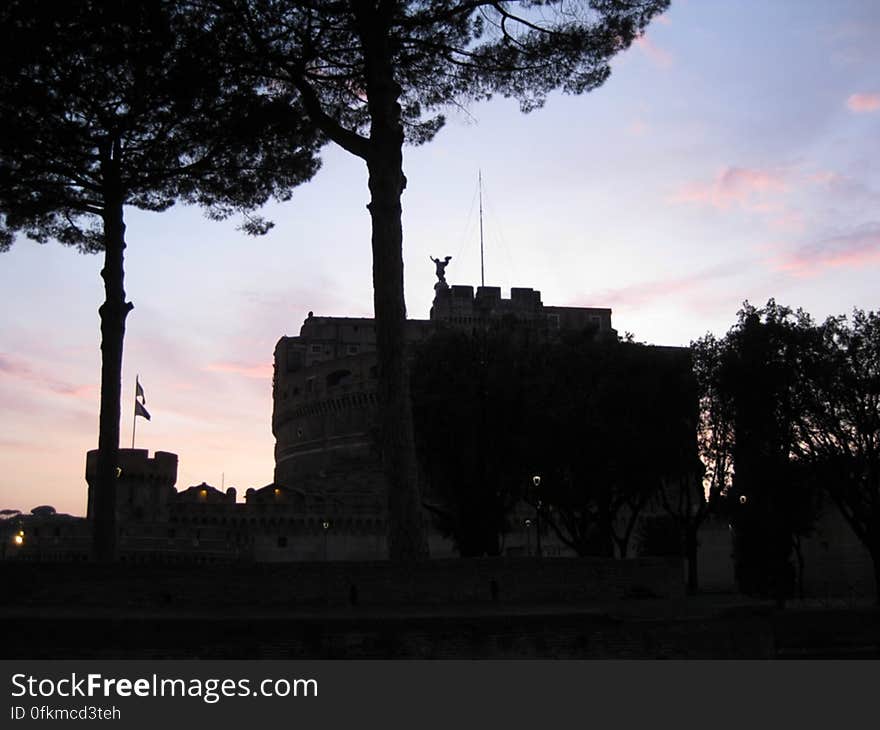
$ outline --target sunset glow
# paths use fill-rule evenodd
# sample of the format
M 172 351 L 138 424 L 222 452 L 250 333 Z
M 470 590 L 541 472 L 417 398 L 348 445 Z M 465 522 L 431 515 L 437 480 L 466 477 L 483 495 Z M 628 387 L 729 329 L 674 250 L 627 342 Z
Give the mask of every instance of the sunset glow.
M 880 255 L 880 94 L 876 89 L 879 62 L 880 4 L 873 2 L 805 3 L 673 2 L 671 10 L 615 62 L 607 84 L 584 96 L 553 95 L 541 110 L 523 116 L 514 102 L 500 98 L 450 113 L 435 141 L 405 151 L 404 248 L 408 316 L 427 319 L 435 278 L 430 256 L 453 256 L 446 272 L 450 285 L 480 283 L 479 235 L 475 204 L 478 169 L 483 174 L 486 284 L 537 288 L 548 305 L 612 307 L 614 328 L 655 344 L 684 345 L 706 333 L 727 331 L 744 299 L 760 305 L 770 297 L 820 318 L 857 308 L 876 309 Z M 244 490 L 271 483 L 274 465 L 271 426 L 273 348 L 281 335 L 296 335 L 306 315 L 373 316 L 367 180 L 363 162 L 327 146 L 321 171 L 288 202 L 263 211 L 277 226 L 263 238 L 248 238 L 232 222 L 209 222 L 198 209 L 178 207 L 160 215 L 127 209 L 126 292 L 134 307 L 126 326 L 120 446 L 130 447 L 136 374 L 153 419 L 137 421 L 136 447 L 179 453 L 179 490 L 202 482 Z M 102 300 L 101 259 L 52 243 L 41 245 L 22 239 L 0 258 L 0 282 L 5 298 L 0 337 L 0 507 L 24 510 L 47 503 L 64 513 L 86 513 L 85 453 L 97 444 L 100 365 L 98 307 Z

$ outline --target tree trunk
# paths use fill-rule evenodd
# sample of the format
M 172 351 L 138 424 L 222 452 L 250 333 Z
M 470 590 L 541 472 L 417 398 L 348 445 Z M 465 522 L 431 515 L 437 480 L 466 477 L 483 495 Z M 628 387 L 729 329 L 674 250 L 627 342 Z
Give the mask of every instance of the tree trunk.
M 799 600 L 804 600 L 804 581 L 805 565 L 800 538 L 799 536 L 794 536 L 793 545 L 797 566 L 796 570 L 798 593 Z
M 120 427 L 122 357 L 126 316 L 133 306 L 125 301 L 124 282 L 124 251 L 125 247 L 122 197 L 119 191 L 118 176 L 109 171 L 105 185 L 104 239 L 105 259 L 101 275 L 104 281 L 105 299 L 99 310 L 101 322 L 101 388 L 93 543 L 95 560 L 106 562 L 114 561 L 117 557 L 116 491 Z M 115 169 L 115 159 L 107 167 Z
M 869 551 L 871 556 L 873 564 L 875 581 L 875 601 L 876 605 L 880 606 L 880 545 L 876 545 Z
M 697 525 L 688 524 L 685 528 L 685 553 L 688 565 L 687 580 L 687 588 L 689 593 L 696 593 L 698 590 L 698 554 Z
M 616 545 L 619 559 L 624 560 L 628 557 L 628 552 L 629 534 L 625 534 L 620 537 L 614 536 L 613 539 Z
M 614 534 L 612 522 L 614 517 L 603 510 L 603 514 L 599 518 L 598 524 L 599 528 L 599 537 L 600 543 L 599 548 L 601 557 L 614 558 L 615 556 Z
M 386 40 L 377 32 L 373 37 L 367 80 L 368 107 L 371 119 L 368 165 L 371 200 L 368 206 L 372 222 L 373 285 L 379 373 L 378 388 L 380 415 L 382 457 L 388 492 L 389 526 L 389 557 L 397 562 L 425 559 L 428 553 L 421 506 L 414 438 L 407 356 L 402 247 L 401 198 L 406 182 L 402 167 L 402 147 L 404 138 L 398 101 L 401 88 L 394 80 Z

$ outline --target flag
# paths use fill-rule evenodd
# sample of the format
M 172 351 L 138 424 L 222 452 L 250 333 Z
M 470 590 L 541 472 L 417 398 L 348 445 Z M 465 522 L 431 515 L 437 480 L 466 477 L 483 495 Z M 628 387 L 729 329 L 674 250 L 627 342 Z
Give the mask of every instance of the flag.
M 139 416 L 143 417 L 147 420 L 151 420 L 150 414 L 145 407 L 145 396 L 144 391 L 139 381 L 139 377 L 136 376 L 135 414 L 135 417 Z
M 148 411 L 140 401 L 136 400 L 135 403 L 135 416 L 139 416 L 144 417 L 147 421 L 151 420 L 151 417 Z

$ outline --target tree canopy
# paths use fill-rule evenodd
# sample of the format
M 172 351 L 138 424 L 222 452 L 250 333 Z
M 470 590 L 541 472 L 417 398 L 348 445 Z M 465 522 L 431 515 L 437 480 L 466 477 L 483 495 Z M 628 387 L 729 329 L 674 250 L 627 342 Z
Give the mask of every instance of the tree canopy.
M 701 455 L 707 467 L 707 480 L 714 494 L 725 494 L 724 505 L 734 528 L 737 578 L 743 591 L 775 595 L 780 601 L 792 592 L 793 580 L 792 554 L 803 572 L 800 541 L 811 534 L 823 507 L 822 493 L 833 502 L 871 555 L 880 586 L 880 345 L 880 314 L 855 310 L 851 317 L 831 317 L 819 325 L 803 310 L 792 310 L 771 300 L 761 309 L 745 303 L 736 323 L 723 338 L 706 337 L 693 344 L 698 377 L 703 385 Z
M 514 505 L 524 499 L 540 509 L 541 520 L 570 548 L 581 555 L 625 556 L 643 510 L 666 487 L 670 497 L 680 489 L 697 490 L 696 395 L 687 350 L 660 348 L 596 337 L 594 332 L 572 333 L 560 339 L 535 338 L 521 326 L 467 334 L 459 332 L 441 334 L 421 347 L 414 365 L 413 388 L 417 442 L 434 500 L 438 500 L 439 527 L 452 537 L 463 554 L 497 554 Z M 540 488 L 533 488 L 532 475 L 541 475 Z
M 179 16 L 174 2 L 122 0 L 112 3 L 85 0 L 32 2 L 13 0 L 2 5 L 1 56 L 5 71 L 0 88 L 0 104 L 4 133 L 0 145 L 0 187 L 6 246 L 15 231 L 38 241 L 56 240 L 92 252 L 105 250 L 105 236 L 101 219 L 117 204 L 161 212 L 179 201 L 202 204 L 215 218 L 256 208 L 270 198 L 289 199 L 293 187 L 307 179 L 318 169 L 314 153 L 318 143 L 291 99 L 255 93 L 247 79 L 218 64 L 217 49 L 227 35 L 219 26 L 209 31 Z
M 510 529 L 509 512 L 523 495 L 523 488 L 534 464 L 529 419 L 535 416 L 530 404 L 529 391 L 535 381 L 535 354 L 530 342 L 515 339 L 511 332 L 496 328 L 471 335 L 461 331 L 441 331 L 418 347 L 413 367 L 412 386 L 417 451 L 427 482 L 425 501 L 440 532 L 451 538 L 461 556 L 501 555 L 504 536 Z
M 562 540 L 580 554 L 627 555 L 633 533 L 644 509 L 659 498 L 659 489 L 668 484 L 671 490 L 692 486 L 685 478 L 696 468 L 696 397 L 687 350 L 662 348 L 628 342 L 571 340 L 555 350 L 541 367 L 547 372 L 544 391 L 535 394 L 535 400 L 547 411 L 536 437 L 541 455 L 542 490 L 547 504 L 552 506 L 549 522 Z
M 739 313 L 739 321 L 728 334 L 720 364 L 720 383 L 731 403 L 733 480 L 729 490 L 732 517 L 737 543 L 737 576 L 745 592 L 774 593 L 780 600 L 790 593 L 794 578 L 790 563 L 795 537 L 810 531 L 814 518 L 808 507 L 810 500 L 792 460 L 801 418 L 800 402 L 807 386 L 805 360 L 813 327 L 813 321 L 803 312 L 794 312 L 771 301 L 760 311 L 747 304 Z
M 880 603 L 880 313 L 855 309 L 850 318 L 842 316 L 829 318 L 817 328 L 810 360 L 809 387 L 805 389 L 801 404 L 804 417 L 796 444 L 798 458 L 809 465 L 816 481 L 822 485 L 856 535 L 869 551 L 874 564 L 877 598 Z

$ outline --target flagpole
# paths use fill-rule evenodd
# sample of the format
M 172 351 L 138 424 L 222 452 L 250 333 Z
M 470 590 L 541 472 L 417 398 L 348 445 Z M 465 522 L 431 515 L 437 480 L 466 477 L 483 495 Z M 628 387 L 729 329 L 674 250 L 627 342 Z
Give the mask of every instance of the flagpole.
M 135 394 L 133 406 L 133 417 L 132 440 L 132 444 L 131 448 L 134 449 L 135 445 L 136 418 L 137 416 L 137 398 L 138 376 L 136 373 L 136 381 Z

